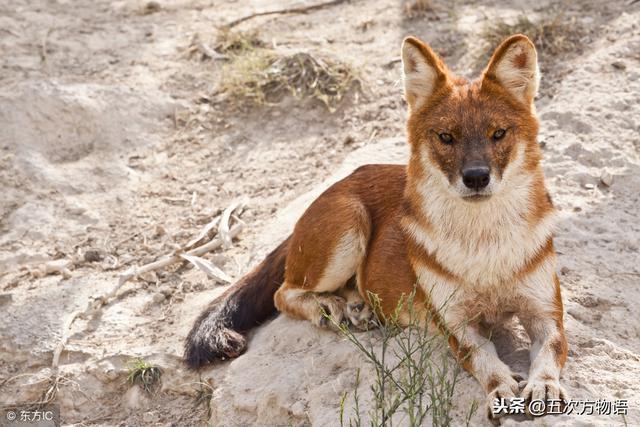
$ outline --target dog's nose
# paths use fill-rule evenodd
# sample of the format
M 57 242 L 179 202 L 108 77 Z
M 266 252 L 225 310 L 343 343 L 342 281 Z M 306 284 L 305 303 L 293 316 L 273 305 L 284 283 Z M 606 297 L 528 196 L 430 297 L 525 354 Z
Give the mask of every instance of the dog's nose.
M 469 188 L 477 191 L 483 189 L 489 184 L 490 180 L 490 169 L 488 166 L 481 164 L 472 164 L 462 169 L 462 177 L 464 185 Z

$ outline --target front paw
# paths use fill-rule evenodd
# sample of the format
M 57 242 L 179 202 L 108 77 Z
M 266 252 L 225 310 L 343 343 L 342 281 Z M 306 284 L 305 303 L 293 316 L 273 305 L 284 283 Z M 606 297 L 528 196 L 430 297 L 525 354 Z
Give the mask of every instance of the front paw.
M 499 418 L 507 413 L 504 409 L 509 407 L 509 403 L 512 399 L 516 398 L 519 390 L 518 382 L 512 376 L 504 378 L 500 381 L 490 385 L 490 390 L 487 399 L 487 415 L 490 421 L 495 425 L 499 425 Z
M 548 402 L 552 400 L 560 400 L 563 402 L 568 400 L 568 396 L 565 390 L 560 384 L 559 379 L 551 375 L 545 374 L 535 376 L 529 379 L 521 394 L 521 395 L 527 402 L 538 401 Z
M 315 318 L 312 319 L 312 323 L 321 328 L 329 328 L 337 330 L 343 324 L 348 324 L 345 315 L 345 310 L 346 302 L 344 298 L 334 295 L 325 295 L 316 298 L 319 306 L 318 312 Z

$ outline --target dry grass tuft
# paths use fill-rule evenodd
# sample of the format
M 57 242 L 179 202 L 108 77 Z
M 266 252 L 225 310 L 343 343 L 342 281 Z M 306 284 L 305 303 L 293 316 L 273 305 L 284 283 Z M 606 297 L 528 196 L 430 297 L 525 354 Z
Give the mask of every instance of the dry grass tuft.
M 211 417 L 212 410 L 211 405 L 211 400 L 213 396 L 213 389 L 212 385 L 208 382 L 201 381 L 197 383 L 196 394 L 194 400 L 194 408 L 204 407 L 206 411 L 207 419 Z
M 413 19 L 424 15 L 428 12 L 433 10 L 433 5 L 431 0 L 409 0 L 404 2 L 402 11 L 405 18 L 409 19 Z
M 271 104 L 277 102 L 288 93 L 299 99 L 318 99 L 332 112 L 350 89 L 359 83 L 352 70 L 345 64 L 329 59 L 302 52 L 280 57 L 275 51 L 262 48 L 253 48 L 244 50 L 232 58 L 223 68 L 219 89 L 232 98 L 247 100 L 257 105 Z
M 527 17 L 523 15 L 519 16 L 514 24 L 507 24 L 504 20 L 499 20 L 491 25 L 487 26 L 483 32 L 482 37 L 491 47 L 496 47 L 506 38 L 514 34 L 524 34 L 530 38 L 534 43 L 539 52 L 550 55 L 555 55 L 567 52 L 573 49 L 579 42 L 582 33 L 576 25 L 575 21 L 566 19 L 562 13 L 551 13 L 536 22 L 532 21 Z
M 215 48 L 216 52 L 226 57 L 229 61 L 222 67 L 220 80 L 218 89 L 227 95 L 227 99 L 258 105 L 272 104 L 281 100 L 284 95 L 290 94 L 299 99 L 316 99 L 322 102 L 330 111 L 334 111 L 336 105 L 351 88 L 359 82 L 350 68 L 345 64 L 329 59 L 302 52 L 283 56 L 274 50 L 267 48 L 265 43 L 261 40 L 257 31 L 242 32 L 224 28 L 218 32 Z
M 237 54 L 259 48 L 263 48 L 267 45 L 260 39 L 258 30 L 242 32 L 244 31 L 235 31 L 228 28 L 224 27 L 218 31 L 214 48 L 219 54 Z

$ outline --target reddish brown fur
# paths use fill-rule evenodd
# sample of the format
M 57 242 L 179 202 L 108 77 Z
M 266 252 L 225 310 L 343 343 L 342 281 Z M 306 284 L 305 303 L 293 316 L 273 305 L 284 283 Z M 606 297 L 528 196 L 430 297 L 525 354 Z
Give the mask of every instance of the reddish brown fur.
M 457 177 L 464 162 L 475 159 L 487 161 L 500 177 L 506 166 L 512 159 L 512 148 L 516 140 L 527 141 L 525 156 L 528 169 L 533 170 L 539 164 L 540 154 L 536 139 L 538 124 L 531 111 L 510 97 L 498 84 L 484 80 L 477 80 L 468 85 L 456 85 L 447 90 L 441 90 L 419 109 L 410 116 L 407 125 L 409 141 L 414 151 L 421 147 L 427 147 L 431 156 L 434 161 L 451 182 Z M 438 133 L 450 133 L 458 144 L 445 145 L 439 142 Z M 498 141 L 492 141 L 491 137 L 498 128 L 507 129 L 506 137 Z
M 519 280 L 525 277 L 537 269 L 548 257 L 553 256 L 555 252 L 553 244 L 553 240 L 549 238 L 544 246 L 530 259 L 525 263 L 524 267 L 517 272 L 514 276 L 515 280 Z
M 494 375 L 490 377 L 490 378 L 487 385 L 487 392 L 490 392 L 495 389 L 501 384 L 502 380 L 502 379 L 495 375 Z
M 522 52 L 515 57 L 513 61 L 513 65 L 518 68 L 524 68 L 527 66 L 528 58 L 527 54 L 523 52 Z

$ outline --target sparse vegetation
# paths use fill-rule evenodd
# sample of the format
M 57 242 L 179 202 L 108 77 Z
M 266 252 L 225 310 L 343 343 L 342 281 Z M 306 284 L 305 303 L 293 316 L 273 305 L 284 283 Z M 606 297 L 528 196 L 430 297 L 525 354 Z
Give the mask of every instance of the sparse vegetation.
M 259 48 L 263 48 L 267 45 L 260 39 L 258 30 L 244 31 L 235 31 L 225 27 L 218 31 L 215 45 L 215 49 L 218 53 L 225 54 L 241 54 L 241 53 Z
M 550 12 L 534 22 L 524 15 L 519 16 L 513 24 L 509 24 L 503 20 L 498 20 L 485 28 L 482 34 L 483 39 L 487 42 L 488 47 L 495 47 L 508 36 L 519 33 L 524 34 L 530 38 L 534 43 L 539 51 L 545 54 L 554 55 L 566 52 L 574 48 L 579 42 L 581 36 L 581 32 L 574 20 L 569 20 L 561 12 Z M 487 57 L 485 55 L 480 62 L 486 62 Z
M 418 426 L 422 426 L 430 415 L 432 426 L 449 426 L 452 422 L 451 411 L 453 403 L 453 394 L 461 371 L 460 364 L 451 358 L 448 351 L 448 339 L 450 335 L 435 333 L 424 327 L 435 320 L 428 311 L 415 309 L 414 301 L 415 292 L 399 302 L 392 316 L 377 319 L 374 331 L 380 337 L 374 340 L 370 332 L 365 342 L 360 334 L 354 334 L 346 325 L 333 323 L 341 332 L 364 356 L 375 372 L 375 378 L 371 388 L 374 400 L 372 410 L 367 414 L 361 414 L 359 393 L 360 371 L 356 373 L 355 385 L 353 395 L 353 415 L 345 421 L 345 410 L 348 397 L 347 393 L 343 394 L 340 403 L 340 426 L 362 426 L 364 416 L 371 425 L 391 426 L 395 424 Z M 374 295 L 368 295 L 375 312 L 380 312 L 380 300 Z M 407 313 L 409 317 L 408 327 L 401 326 L 399 320 L 402 313 Z M 477 408 L 475 401 L 469 410 L 468 421 Z
M 218 50 L 230 54 L 230 61 L 223 66 L 219 89 L 233 99 L 239 99 L 260 105 L 278 102 L 285 94 L 290 94 L 299 99 L 310 98 L 320 100 L 331 112 L 351 88 L 358 84 L 359 80 L 348 66 L 337 61 L 305 52 L 300 52 L 283 56 L 274 50 L 266 48 L 259 40 L 256 33 L 240 33 L 227 30 L 219 35 Z
M 423 15 L 428 12 L 433 10 L 432 0 L 409 0 L 404 2 L 403 7 L 403 13 L 405 18 L 412 19 Z
M 159 389 L 162 372 L 160 368 L 142 359 L 138 358 L 133 360 L 130 364 L 127 377 L 127 382 L 132 385 L 137 385 L 143 389 L 146 393 L 153 394 Z
M 207 418 L 211 418 L 211 401 L 213 394 L 213 387 L 207 382 L 201 381 L 196 384 L 196 394 L 194 400 L 194 408 L 203 407 L 206 409 Z

